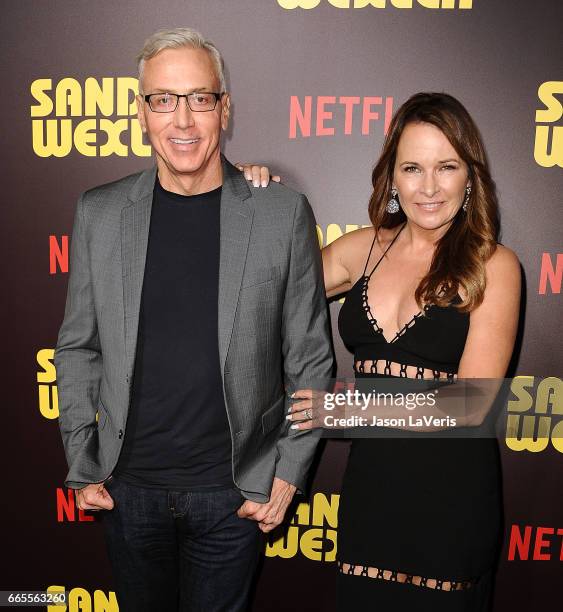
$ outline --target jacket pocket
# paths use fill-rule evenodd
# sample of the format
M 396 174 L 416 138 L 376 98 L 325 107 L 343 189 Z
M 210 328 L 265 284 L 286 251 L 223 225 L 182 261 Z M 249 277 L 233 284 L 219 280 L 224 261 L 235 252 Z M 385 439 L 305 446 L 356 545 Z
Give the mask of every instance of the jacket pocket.
M 245 271 L 241 287 L 241 289 L 244 289 L 276 280 L 280 277 L 279 267 L 275 266 L 273 267 L 269 267 L 255 268 L 252 270 Z

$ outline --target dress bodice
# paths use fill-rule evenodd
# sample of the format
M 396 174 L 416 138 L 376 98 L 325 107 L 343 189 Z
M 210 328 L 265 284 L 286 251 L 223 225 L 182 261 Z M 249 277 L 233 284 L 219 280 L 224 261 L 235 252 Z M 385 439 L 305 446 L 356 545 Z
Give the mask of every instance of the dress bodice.
M 451 374 L 456 373 L 463 352 L 469 328 L 469 314 L 460 311 L 456 306 L 461 300 L 459 294 L 449 306 L 428 305 L 414 315 L 395 335 L 391 341 L 387 340 L 368 302 L 368 287 L 370 279 L 376 269 L 401 232 L 401 228 L 369 275 L 365 272 L 349 291 L 339 313 L 338 324 L 340 334 L 346 346 L 354 353 L 356 374 L 370 374 L 362 365 L 365 361 L 383 360 L 400 364 L 402 373 L 406 366 L 414 366 L 418 368 L 419 373 L 424 369 Z

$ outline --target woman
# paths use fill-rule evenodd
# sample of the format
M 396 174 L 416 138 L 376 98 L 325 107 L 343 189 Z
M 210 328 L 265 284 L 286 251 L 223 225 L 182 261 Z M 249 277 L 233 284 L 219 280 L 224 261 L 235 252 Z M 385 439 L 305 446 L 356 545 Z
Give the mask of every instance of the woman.
M 481 138 L 473 120 L 459 101 L 449 95 L 420 93 L 410 98 L 397 112 L 390 125 L 381 156 L 372 174 L 373 190 L 368 210 L 373 226 L 346 234 L 323 249 L 324 278 L 328 297 L 348 292 L 339 315 L 339 330 L 346 345 L 353 351 L 356 383 L 373 376 L 440 379 L 504 378 L 514 346 L 519 311 L 520 270 L 517 258 L 509 249 L 498 244 L 498 205 Z M 500 464 L 496 439 L 428 438 L 416 433 L 408 438 L 353 439 L 342 490 L 339 511 L 338 565 L 339 569 L 338 610 L 425 610 L 440 611 L 485 610 L 489 607 L 501 528 Z M 310 393 L 298 391 L 291 417 L 297 429 L 310 427 Z

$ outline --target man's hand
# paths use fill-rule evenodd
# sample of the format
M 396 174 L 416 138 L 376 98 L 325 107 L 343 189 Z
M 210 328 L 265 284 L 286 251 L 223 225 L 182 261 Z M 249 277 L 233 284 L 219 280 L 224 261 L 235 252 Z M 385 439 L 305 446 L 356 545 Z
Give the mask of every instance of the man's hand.
M 283 520 L 286 510 L 291 502 L 296 490 L 295 486 L 283 480 L 276 477 L 273 482 L 269 503 L 260 503 L 247 500 L 239 509 L 237 513 L 240 518 L 246 518 L 257 521 L 259 527 L 264 533 L 268 533 L 277 527 Z
M 75 491 L 75 502 L 77 507 L 82 510 L 92 510 L 96 511 L 101 509 L 110 510 L 114 508 L 114 502 L 111 496 L 104 486 L 104 482 L 98 483 L 90 484 L 83 488 Z

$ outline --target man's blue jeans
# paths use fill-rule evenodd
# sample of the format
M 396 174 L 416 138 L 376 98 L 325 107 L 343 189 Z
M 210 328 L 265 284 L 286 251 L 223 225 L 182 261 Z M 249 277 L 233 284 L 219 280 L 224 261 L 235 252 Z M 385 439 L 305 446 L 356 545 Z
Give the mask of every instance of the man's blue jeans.
M 115 582 L 115 588 L 120 612 L 234 612 L 248 610 L 250 589 L 263 546 L 262 534 L 255 521 L 238 518 L 236 512 L 245 500 L 236 488 L 183 492 L 134 486 L 115 476 L 104 484 L 114 500 L 114 509 L 102 512 L 106 540 Z

